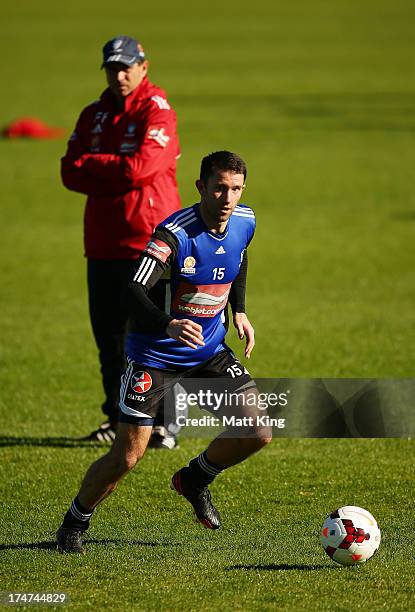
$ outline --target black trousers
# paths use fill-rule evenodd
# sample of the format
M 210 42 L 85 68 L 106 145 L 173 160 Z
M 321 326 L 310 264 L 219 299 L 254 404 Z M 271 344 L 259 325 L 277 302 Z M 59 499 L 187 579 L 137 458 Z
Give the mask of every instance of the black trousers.
M 135 268 L 133 260 L 96 260 L 88 259 L 87 266 L 87 276 L 90 318 L 95 341 L 98 349 L 105 400 L 102 406 L 102 411 L 112 423 L 118 422 L 120 379 L 126 367 L 124 348 L 125 337 L 127 332 L 128 312 L 126 296 L 127 288 L 134 275 Z M 164 311 L 165 307 L 167 281 L 159 281 L 148 296 Z

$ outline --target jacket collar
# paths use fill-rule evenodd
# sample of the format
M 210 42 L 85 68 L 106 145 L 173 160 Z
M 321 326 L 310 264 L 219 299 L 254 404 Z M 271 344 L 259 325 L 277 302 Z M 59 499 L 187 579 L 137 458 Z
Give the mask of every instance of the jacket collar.
M 132 108 L 139 105 L 140 101 L 148 96 L 148 94 L 151 84 L 146 75 L 139 86 L 130 94 L 125 98 L 125 104 L 123 112 L 128 112 Z M 116 105 L 116 100 L 114 95 L 108 87 L 102 94 L 100 99 L 103 104 L 114 112 L 118 113 Z

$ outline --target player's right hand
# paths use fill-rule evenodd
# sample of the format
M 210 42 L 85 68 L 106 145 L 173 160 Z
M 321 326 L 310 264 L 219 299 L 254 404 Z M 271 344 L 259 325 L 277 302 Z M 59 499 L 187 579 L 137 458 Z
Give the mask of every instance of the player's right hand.
M 195 349 L 199 346 L 204 346 L 204 339 L 202 333 L 202 326 L 191 320 L 185 319 L 173 319 L 168 325 L 166 329 L 168 336 L 183 343 L 191 348 Z

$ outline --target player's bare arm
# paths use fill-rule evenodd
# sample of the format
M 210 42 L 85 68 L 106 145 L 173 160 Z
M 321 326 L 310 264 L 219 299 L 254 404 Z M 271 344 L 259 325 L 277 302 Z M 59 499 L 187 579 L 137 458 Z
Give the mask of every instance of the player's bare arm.
M 237 312 L 233 314 L 233 321 L 234 325 L 237 330 L 240 339 L 246 338 L 245 355 L 246 358 L 249 359 L 255 344 L 255 334 L 254 329 L 247 316 L 245 313 Z

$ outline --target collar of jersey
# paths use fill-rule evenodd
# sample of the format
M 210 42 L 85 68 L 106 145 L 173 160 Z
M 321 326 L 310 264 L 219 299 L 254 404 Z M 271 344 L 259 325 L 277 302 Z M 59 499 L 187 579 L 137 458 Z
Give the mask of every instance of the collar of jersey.
M 208 229 L 200 213 L 200 203 L 199 203 L 195 206 L 196 214 L 197 214 L 200 221 L 206 229 L 207 234 L 211 237 L 218 241 L 222 241 L 223 240 L 227 237 L 229 230 L 229 225 L 231 220 L 232 214 L 231 216 L 228 220 L 228 221 L 225 232 L 220 234 L 216 233 L 213 232 Z

